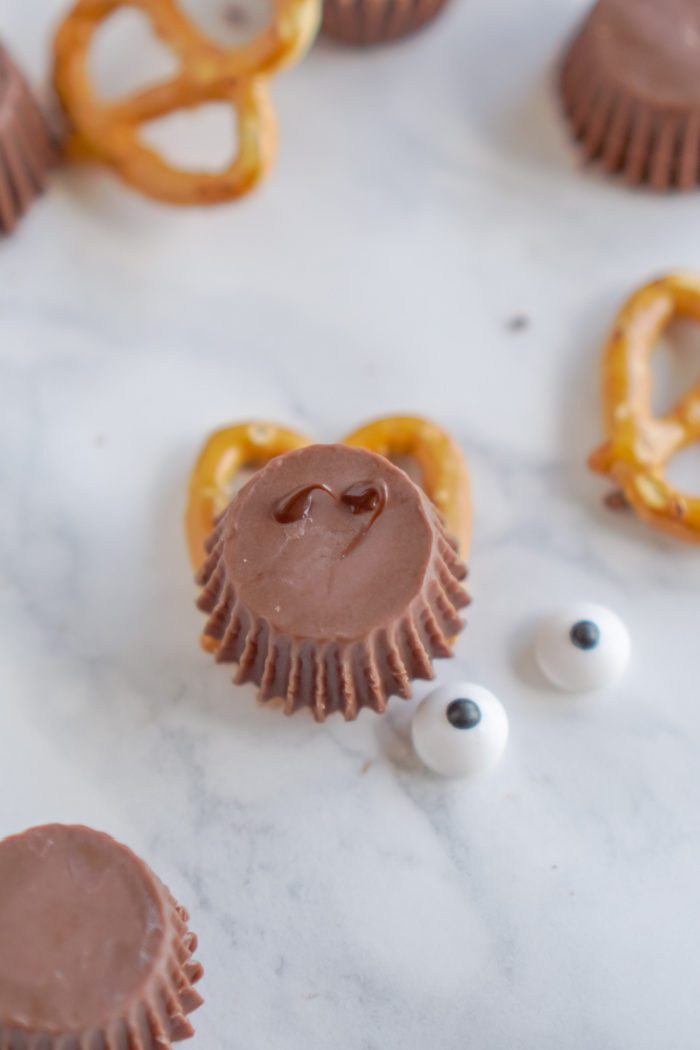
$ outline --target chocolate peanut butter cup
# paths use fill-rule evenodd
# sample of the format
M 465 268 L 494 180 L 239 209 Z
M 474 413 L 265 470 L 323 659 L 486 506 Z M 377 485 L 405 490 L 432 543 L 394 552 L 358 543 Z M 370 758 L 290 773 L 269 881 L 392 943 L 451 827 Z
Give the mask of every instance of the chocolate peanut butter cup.
M 203 1002 L 193 985 L 201 975 L 201 966 L 190 959 L 197 940 L 187 929 L 187 913 L 177 905 L 161 882 L 132 852 L 104 834 L 81 826 L 48 825 L 5 839 L 0 844 L 0 1047 L 18 1050 L 166 1050 L 173 1042 L 194 1034 L 186 1015 Z
M 197 578 L 203 588 L 197 605 L 209 615 L 203 637 L 213 645 L 217 661 L 238 663 L 236 683 L 255 682 L 261 701 L 282 698 L 286 714 L 308 706 L 319 722 L 335 710 L 352 720 L 363 706 L 382 712 L 390 695 L 410 696 L 410 679 L 432 677 L 432 658 L 451 656 L 450 639 L 464 627 L 458 611 L 469 602 L 461 583 L 467 572 L 432 503 L 404 472 L 380 455 L 342 445 L 314 445 L 274 458 L 240 490 L 218 522 L 207 544 L 208 556 Z
M 599 162 L 608 173 L 621 173 L 629 184 L 646 184 L 654 190 L 688 189 L 700 182 L 700 4 L 695 0 L 598 0 L 572 43 L 563 63 L 561 89 L 565 109 L 586 159 Z
M 446 0 L 324 0 L 322 31 L 325 35 L 340 42 L 355 46 L 370 46 L 400 39 L 417 31 L 437 16 L 445 5 Z
M 55 151 L 46 121 L 23 76 L 0 43 L 0 232 L 11 232 L 38 195 L 45 189 L 48 172 L 55 160 Z

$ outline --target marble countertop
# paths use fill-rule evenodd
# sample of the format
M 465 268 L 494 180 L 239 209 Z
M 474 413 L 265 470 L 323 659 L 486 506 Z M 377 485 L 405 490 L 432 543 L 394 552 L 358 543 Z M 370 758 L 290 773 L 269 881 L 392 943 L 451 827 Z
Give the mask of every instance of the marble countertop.
M 699 194 L 659 199 L 579 171 L 552 94 L 554 62 L 584 5 L 578 0 L 456 0 L 438 24 L 412 41 L 365 55 L 319 44 L 305 63 L 273 84 L 281 126 L 279 163 L 262 191 L 232 207 L 180 211 L 147 203 L 98 172 L 61 173 L 14 237 L 0 244 L 0 835 L 55 819 L 103 827 L 142 854 L 191 910 L 206 971 L 192 1050 L 386 1050 L 592 1050 L 692 1050 L 699 1040 L 700 702 L 697 683 L 699 555 L 601 507 L 605 485 L 585 471 L 585 457 L 599 438 L 598 369 L 600 346 L 616 308 L 632 287 L 669 268 L 700 266 Z M 228 421 L 254 417 L 279 420 L 330 441 L 370 417 L 397 411 L 424 413 L 451 429 L 469 457 L 476 502 L 469 625 L 441 679 L 467 672 L 500 695 L 512 723 L 508 753 L 493 774 L 475 783 L 446 782 L 422 770 L 407 741 L 412 704 L 392 699 L 388 715 L 322 725 L 261 708 L 202 653 L 181 521 L 188 472 L 206 432 Z M 541 614 L 561 603 L 586 599 L 607 603 L 627 619 L 634 659 L 622 686 L 596 699 L 568 698 L 547 689 L 532 669 L 529 640 Z M 60 0 L 0 1 L 0 32 L 37 81 L 45 74 L 49 32 L 62 7 Z M 691 480 L 700 462 L 691 451 L 675 469 Z M 660 383 L 680 383 L 672 368 L 659 369 Z M 214 124 L 199 134 L 203 149 L 215 141 Z

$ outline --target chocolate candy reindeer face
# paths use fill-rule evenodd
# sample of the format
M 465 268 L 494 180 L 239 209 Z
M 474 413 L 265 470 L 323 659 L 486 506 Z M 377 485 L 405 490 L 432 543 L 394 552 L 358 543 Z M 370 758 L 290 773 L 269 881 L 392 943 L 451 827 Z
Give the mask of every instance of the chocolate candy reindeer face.
M 409 697 L 411 679 L 432 677 L 432 659 L 452 655 L 451 641 L 465 626 L 460 612 L 470 601 L 463 582 L 470 521 L 468 477 L 460 449 L 440 427 L 421 419 L 393 416 L 354 431 L 341 445 L 313 445 L 302 435 L 269 423 L 241 423 L 217 432 L 207 440 L 191 476 L 186 522 L 190 554 L 201 589 L 197 604 L 208 616 L 201 641 L 220 663 L 237 663 L 236 683 L 255 682 L 260 700 L 282 700 L 286 714 L 308 706 L 319 722 L 337 711 L 352 720 L 364 706 L 382 713 L 391 694 Z M 417 464 L 418 483 L 391 461 L 407 457 Z M 258 471 L 234 497 L 232 490 L 245 467 Z

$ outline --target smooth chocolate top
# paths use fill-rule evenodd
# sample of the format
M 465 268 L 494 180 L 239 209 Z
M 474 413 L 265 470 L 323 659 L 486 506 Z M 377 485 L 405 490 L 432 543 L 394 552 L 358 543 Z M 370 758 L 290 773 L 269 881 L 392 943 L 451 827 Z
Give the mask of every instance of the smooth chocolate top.
M 391 622 L 403 613 L 422 588 L 430 562 L 434 540 L 434 513 L 427 499 L 404 472 L 379 455 L 341 445 L 313 445 L 274 459 L 258 472 L 236 496 L 225 514 L 223 556 L 227 574 L 241 604 L 281 633 L 301 639 L 350 641 L 363 638 L 373 629 Z
M 162 891 L 147 866 L 128 850 L 104 834 L 79 826 L 50 825 L 30 830 L 0 842 L 0 1027 L 16 1026 L 54 1034 L 96 1026 L 123 1015 L 150 974 L 162 948 L 166 926 Z
M 599 0 L 589 18 L 585 30 L 609 76 L 644 101 L 653 105 L 686 109 L 700 104 L 700 3 L 696 0 Z

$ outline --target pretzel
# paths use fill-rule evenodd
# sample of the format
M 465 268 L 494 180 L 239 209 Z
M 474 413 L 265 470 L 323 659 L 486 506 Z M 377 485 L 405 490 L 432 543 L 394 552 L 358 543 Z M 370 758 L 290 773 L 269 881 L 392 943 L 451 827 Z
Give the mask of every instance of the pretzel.
M 251 190 L 267 173 L 274 157 L 276 138 L 275 119 L 267 93 L 266 78 L 300 58 L 313 40 L 320 20 L 321 0 L 273 0 L 273 21 L 243 47 L 224 48 L 211 41 L 179 10 L 175 0 L 78 0 L 59 28 L 54 41 L 54 85 L 73 129 L 66 142 L 66 157 L 76 161 L 93 160 L 111 167 L 124 181 L 152 198 L 180 205 L 212 204 L 235 198 Z M 104 21 L 123 5 L 139 9 L 149 18 L 155 33 L 180 60 L 180 71 L 171 78 L 114 103 L 101 100 L 95 93 L 88 68 L 88 53 L 94 35 Z M 140 125 L 178 110 L 214 101 L 230 103 L 237 117 L 237 154 L 226 170 L 217 173 L 184 171 L 171 166 L 139 139 Z
M 650 357 L 656 342 L 672 319 L 682 317 L 700 320 L 700 275 L 681 273 L 666 276 L 638 290 L 621 309 L 605 349 L 603 369 L 604 417 L 608 440 L 589 457 L 589 467 L 614 479 L 625 500 L 643 520 L 687 542 L 700 543 L 700 499 L 677 491 L 667 482 L 664 472 L 667 463 L 674 454 L 700 438 L 700 382 L 695 386 L 664 417 L 655 417 L 652 412 Z
M 194 571 L 198 570 L 205 557 L 204 545 L 218 517 L 229 504 L 236 477 L 244 467 L 259 467 L 276 456 L 311 444 L 311 440 L 300 433 L 271 423 L 254 422 L 240 424 L 214 432 L 206 442 L 191 475 L 185 524 L 190 558 Z M 434 424 L 423 420 L 402 417 L 378 420 L 349 435 L 343 443 L 391 457 L 410 456 L 416 460 L 422 472 L 421 486 L 442 515 L 448 530 L 458 540 L 461 554 L 465 557 L 469 546 L 470 524 L 470 502 L 467 470 L 461 452 L 450 436 Z

